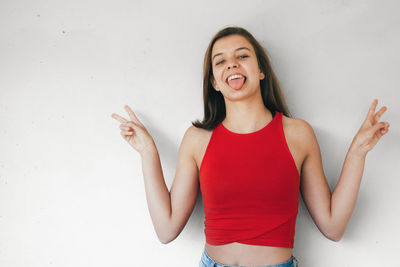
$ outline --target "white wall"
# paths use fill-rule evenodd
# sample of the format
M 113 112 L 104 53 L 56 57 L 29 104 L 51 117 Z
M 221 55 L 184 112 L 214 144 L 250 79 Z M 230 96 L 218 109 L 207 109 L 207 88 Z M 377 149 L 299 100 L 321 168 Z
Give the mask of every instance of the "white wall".
M 313 126 L 320 144 L 325 172 L 332 191 L 337 182 L 345 155 L 353 137 L 363 122 L 373 98 L 379 98 L 378 110 L 383 104 L 389 107 L 382 120 L 391 122 L 390 130 L 368 155 L 357 204 L 343 239 L 338 244 L 327 239 L 318 231 L 301 199 L 296 230 L 294 254 L 300 261 L 300 266 L 379 266 L 398 263 L 400 209 L 399 106 L 400 22 L 398 1 L 327 0 L 275 1 L 104 1 L 84 0 L 56 1 L 0 0 L 0 267 L 85 266 L 197 266 L 204 246 L 203 209 L 200 195 L 194 211 L 181 235 L 171 243 L 164 245 L 158 241 L 147 209 L 140 157 L 120 136 L 119 123 L 110 117 L 113 112 L 126 116 L 123 105 L 130 105 L 155 139 L 160 152 L 166 183 L 170 189 L 174 177 L 179 145 L 185 131 L 195 119 L 202 119 L 202 59 L 209 41 L 218 30 L 228 25 L 242 26 L 252 32 L 268 50 L 275 70 L 282 83 L 293 116 L 306 120 Z

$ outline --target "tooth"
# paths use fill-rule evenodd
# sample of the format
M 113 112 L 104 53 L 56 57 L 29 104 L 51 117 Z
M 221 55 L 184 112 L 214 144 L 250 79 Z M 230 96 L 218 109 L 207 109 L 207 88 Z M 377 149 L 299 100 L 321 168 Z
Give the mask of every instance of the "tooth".
M 235 74 L 237 75 L 233 75 L 229 77 L 228 81 L 232 80 L 233 79 L 237 79 L 242 77 L 242 75 L 241 75 Z

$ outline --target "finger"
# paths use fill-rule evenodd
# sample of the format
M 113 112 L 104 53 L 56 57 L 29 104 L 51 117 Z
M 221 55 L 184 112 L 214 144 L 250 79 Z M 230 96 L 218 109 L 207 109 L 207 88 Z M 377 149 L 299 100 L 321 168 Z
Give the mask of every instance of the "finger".
M 386 122 L 378 122 L 380 123 L 376 123 L 373 127 L 372 126 L 370 130 L 373 134 L 374 133 L 379 130 L 383 129 L 387 129 L 385 128 L 388 127 L 389 124 Z
M 122 126 L 129 127 L 130 127 L 134 130 L 138 128 L 139 127 L 136 123 L 131 121 L 126 121 L 128 122 L 122 123 Z
M 113 116 L 111 117 L 121 122 L 122 123 L 129 121 L 127 120 L 126 119 L 122 117 L 117 114 L 114 113 L 110 116 Z
M 368 112 L 367 119 L 373 119 L 375 111 L 378 101 L 377 99 L 374 99 L 370 107 Z
M 376 121 L 380 121 L 379 120 L 382 115 L 387 109 L 386 105 L 385 107 L 384 105 L 375 115 L 374 117 Z
M 130 140 L 128 138 L 130 137 L 127 135 L 125 135 L 121 133 L 120 132 L 121 136 L 126 140 Z
M 132 127 L 126 126 L 125 127 L 122 123 L 120 126 L 121 131 L 122 130 L 130 130 L 131 128 Z
M 132 135 L 123 134 L 122 132 L 120 133 L 123 138 L 127 141 L 129 141 L 132 136 Z
M 131 135 L 134 133 L 130 131 L 121 131 L 121 134 L 124 135 Z
M 125 108 L 129 115 L 132 121 L 133 121 L 138 124 L 142 125 L 142 124 L 136 116 L 132 109 L 127 105 L 125 105 Z

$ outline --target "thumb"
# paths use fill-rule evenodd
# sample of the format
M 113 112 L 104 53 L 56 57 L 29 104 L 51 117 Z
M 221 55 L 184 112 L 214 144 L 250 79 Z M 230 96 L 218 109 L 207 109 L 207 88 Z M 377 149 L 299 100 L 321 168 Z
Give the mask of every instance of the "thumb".
M 124 126 L 132 127 L 135 131 L 136 130 L 141 127 L 140 126 L 140 125 L 136 123 L 131 121 L 128 121 L 121 124 Z
M 389 124 L 386 122 L 378 122 L 380 123 L 376 123 L 373 127 L 372 126 L 370 130 L 373 134 L 374 133 L 379 130 L 386 127 Z

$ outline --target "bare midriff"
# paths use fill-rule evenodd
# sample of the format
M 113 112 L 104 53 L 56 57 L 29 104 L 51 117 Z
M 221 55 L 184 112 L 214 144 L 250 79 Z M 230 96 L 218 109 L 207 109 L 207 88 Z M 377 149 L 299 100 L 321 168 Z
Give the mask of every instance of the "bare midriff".
M 250 266 L 271 265 L 280 263 L 285 262 L 291 258 L 292 252 L 292 248 L 267 246 L 251 245 L 234 242 L 229 244 L 221 245 L 211 245 L 207 243 L 205 245 L 205 249 L 208 255 L 218 263 L 222 265 L 239 265 Z

